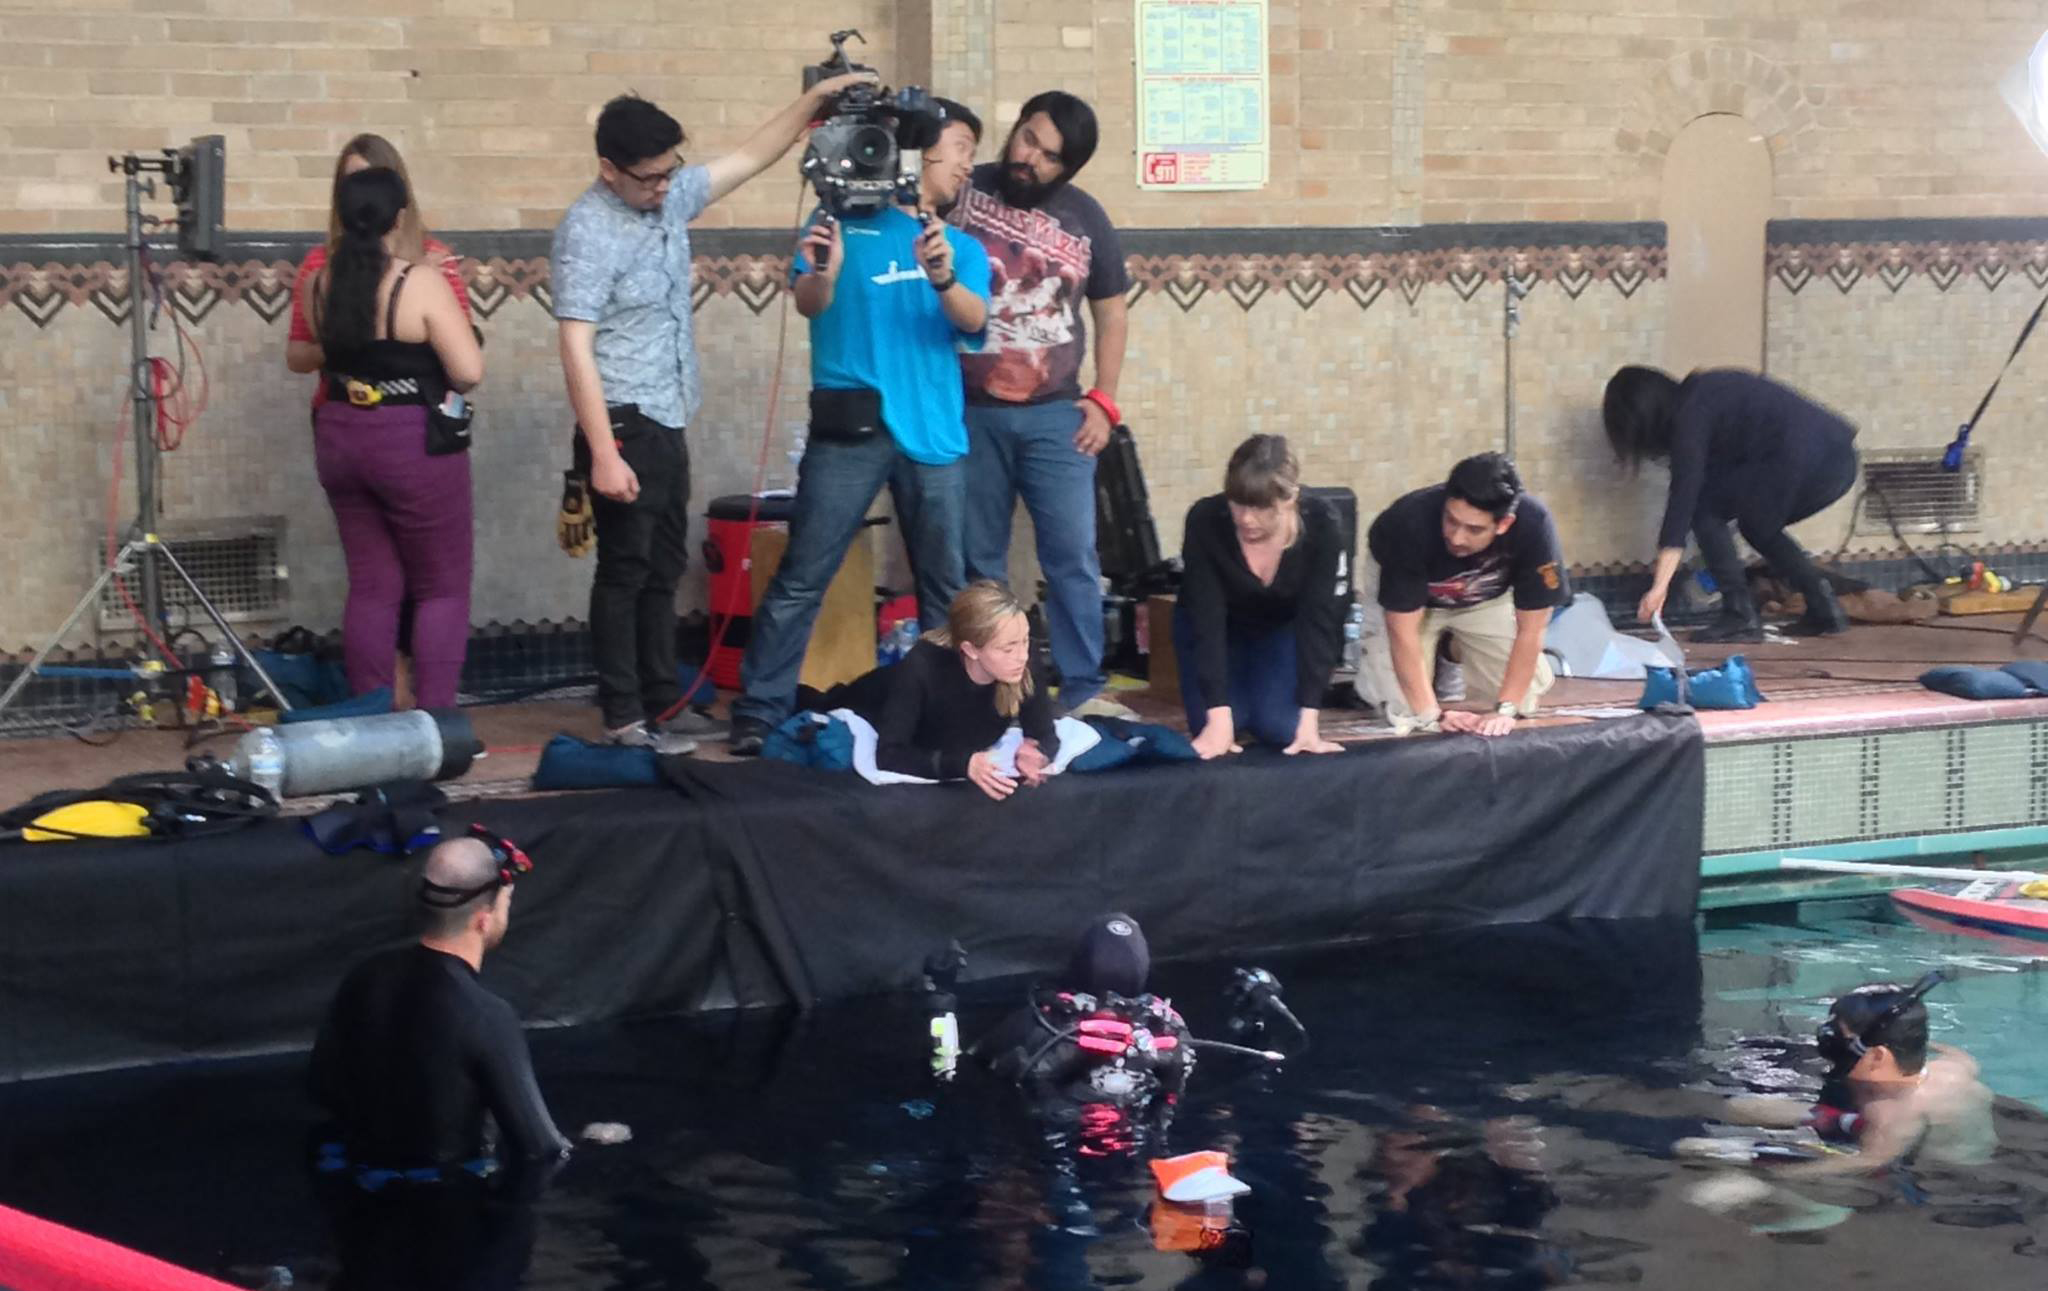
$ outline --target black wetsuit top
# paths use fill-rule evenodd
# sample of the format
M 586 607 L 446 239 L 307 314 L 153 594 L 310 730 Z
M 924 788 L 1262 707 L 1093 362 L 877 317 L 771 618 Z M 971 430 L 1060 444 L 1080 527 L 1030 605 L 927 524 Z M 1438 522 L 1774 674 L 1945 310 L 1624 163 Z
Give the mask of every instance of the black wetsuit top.
M 359 1166 L 396 1169 L 457 1165 L 492 1153 L 485 1139 L 484 1116 L 488 1111 L 499 1127 L 495 1157 L 511 1165 L 560 1157 L 570 1146 L 553 1124 L 539 1090 L 519 1021 L 509 1004 L 482 986 L 466 961 L 420 944 L 376 956 L 353 969 L 337 992 L 312 1054 L 311 1085 L 315 1099 L 338 1119 L 349 1160 Z
M 1048 760 L 1056 756 L 1059 748 L 1052 705 L 1043 686 L 1036 684 L 1014 719 L 995 710 L 995 684 L 977 685 L 967 674 L 963 658 L 956 650 L 920 640 L 904 658 L 832 689 L 817 703 L 821 711 L 847 707 L 868 721 L 877 732 L 876 764 L 880 770 L 932 779 L 964 779 L 970 758 L 997 743 L 1013 723 L 1027 736 L 1037 741 Z

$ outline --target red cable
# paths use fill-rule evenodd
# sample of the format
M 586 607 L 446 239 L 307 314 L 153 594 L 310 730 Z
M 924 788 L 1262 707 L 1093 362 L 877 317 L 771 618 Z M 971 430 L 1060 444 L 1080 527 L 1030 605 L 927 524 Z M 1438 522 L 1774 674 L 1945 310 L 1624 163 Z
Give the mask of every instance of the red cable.
M 778 348 L 771 381 L 763 434 L 745 524 L 749 543 L 760 512 L 768 461 L 774 440 L 775 419 L 785 363 L 788 331 L 787 322 L 793 288 L 785 284 L 778 316 Z M 679 699 L 656 718 L 653 724 L 659 726 L 682 711 L 707 680 L 711 661 L 721 648 L 733 620 L 740 616 L 736 611 L 728 611 L 713 619 L 714 627 L 705 658 L 692 682 Z M 800 185 L 796 219 L 802 220 L 804 191 Z
M 113 465 L 106 512 L 105 545 L 105 566 L 112 569 L 117 556 L 115 534 L 127 428 L 117 418 L 113 446 Z M 136 624 L 172 670 L 185 671 L 184 663 L 151 625 L 121 576 L 117 573 L 112 581 Z M 245 730 L 254 729 L 251 724 L 224 708 L 223 717 Z M 151 359 L 152 365 L 160 364 L 161 360 Z M 159 379 L 162 373 L 152 366 Z M 160 419 L 159 444 L 162 444 Z M 161 419 L 161 404 L 159 395 L 159 410 Z

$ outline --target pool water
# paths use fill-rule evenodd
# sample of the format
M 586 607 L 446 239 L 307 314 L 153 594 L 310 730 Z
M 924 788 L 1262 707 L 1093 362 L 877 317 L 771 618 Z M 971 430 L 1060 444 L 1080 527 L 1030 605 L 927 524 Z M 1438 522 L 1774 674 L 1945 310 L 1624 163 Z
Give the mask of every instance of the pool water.
M 431 1285 L 565 1289 L 812 1288 L 1514 1288 L 1560 1286 L 1925 1288 L 1932 1279 L 1981 1291 L 2048 1287 L 2048 1077 L 2040 1041 L 2048 1015 L 2041 970 L 2003 944 L 1919 930 L 1876 903 L 1710 925 L 1605 923 L 1516 928 L 1267 960 L 1314 1039 L 1309 1051 L 1278 1069 L 1207 1055 L 1166 1134 L 1166 1150 L 1224 1149 L 1252 1191 L 1236 1203 L 1224 1250 L 1203 1259 L 1174 1248 L 1142 1162 L 1081 1157 L 1049 1147 L 1012 1091 L 973 1071 L 942 1087 L 929 1076 L 920 1001 L 869 1001 L 797 1016 L 635 1023 L 532 1036 L 545 1091 L 565 1130 L 603 1119 L 631 1124 L 631 1143 L 581 1150 L 537 1204 L 470 1213 L 372 1206 L 385 1241 L 447 1245 L 453 1262 Z M 0 1091 L 0 1200 L 248 1286 L 338 1287 L 335 1228 L 303 1166 L 302 1059 L 264 1059 L 15 1085 Z M 1783 1189 L 1771 1204 L 1719 1211 L 1695 1203 L 1697 1185 L 1731 1170 L 1671 1159 L 1669 1144 L 1699 1130 L 1704 1091 L 1810 1093 L 1816 1084 L 1811 1034 L 1831 995 L 1869 979 L 1911 980 L 1934 964 L 1960 971 L 1929 999 L 1936 1039 L 1970 1048 L 1997 1094 L 1998 1155 L 1984 1167 L 1939 1167 Z M 1221 1034 L 1229 964 L 1163 965 L 1153 987 L 1173 996 L 1199 1034 Z M 971 992 L 961 1022 L 970 1039 L 1022 997 L 1016 983 Z

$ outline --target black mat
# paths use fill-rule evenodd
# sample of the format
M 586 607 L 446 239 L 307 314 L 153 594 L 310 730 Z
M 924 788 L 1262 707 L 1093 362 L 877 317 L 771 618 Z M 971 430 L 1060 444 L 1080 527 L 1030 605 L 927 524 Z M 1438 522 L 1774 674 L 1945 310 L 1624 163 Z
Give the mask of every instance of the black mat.
M 956 936 L 970 948 L 975 977 L 1041 970 L 1063 959 L 1074 932 L 1096 912 L 1119 907 L 1139 917 L 1162 960 L 1561 917 L 1619 918 L 1690 914 L 1697 899 L 1704 782 L 1702 738 L 1692 721 L 1650 718 L 1524 731 L 1502 741 L 1456 738 L 1377 742 L 1338 756 L 1290 759 L 1257 750 L 1223 764 L 1176 765 L 1063 778 L 998 805 L 966 785 L 884 788 L 777 764 L 670 763 L 674 787 L 465 804 L 445 814 L 452 831 L 475 817 L 528 846 L 538 867 L 517 889 L 511 934 L 484 974 L 532 1023 L 568 1023 L 701 1007 L 715 978 L 745 1003 L 803 1003 L 913 985 L 924 953 Z M 0 1080 L 305 1045 L 338 979 L 357 958 L 404 939 L 416 862 L 322 854 L 287 820 L 195 843 L 37 844 L 0 848 Z

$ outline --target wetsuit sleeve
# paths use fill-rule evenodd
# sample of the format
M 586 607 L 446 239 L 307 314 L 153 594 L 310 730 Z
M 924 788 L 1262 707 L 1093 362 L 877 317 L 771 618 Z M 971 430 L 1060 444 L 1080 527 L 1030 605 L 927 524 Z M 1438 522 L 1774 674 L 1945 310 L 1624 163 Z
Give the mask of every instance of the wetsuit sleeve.
M 1712 436 L 1713 410 L 1705 406 L 1706 401 L 1696 395 L 1681 400 L 1672 437 L 1670 465 L 1671 476 L 1666 507 L 1659 532 L 1658 545 L 1660 549 L 1685 548 L 1704 485 L 1709 447 Z
M 1338 596 L 1339 570 L 1342 558 L 1339 528 L 1333 517 L 1318 516 L 1307 537 L 1314 544 L 1303 554 L 1308 562 L 1297 612 L 1296 650 L 1298 665 L 1297 704 L 1303 708 L 1320 708 L 1342 650 L 1346 598 Z
M 1170 1056 L 1157 1067 L 1157 1074 L 1164 1092 L 1177 1096 L 1184 1092 L 1188 1076 L 1191 1070 L 1194 1046 L 1192 1033 L 1176 1012 L 1168 1021 L 1168 1030 L 1177 1042 Z
M 890 668 L 888 691 L 875 724 L 877 733 L 876 765 L 880 770 L 930 779 L 964 779 L 968 755 L 947 758 L 938 750 L 918 747 L 916 740 L 930 691 L 930 672 L 935 661 L 944 662 L 937 649 L 921 644 Z
M 1213 708 L 1228 704 L 1228 609 L 1226 593 L 1218 567 L 1217 535 L 1214 526 L 1205 522 L 1210 513 L 1206 498 L 1192 506 L 1187 513 L 1182 546 L 1184 569 L 1179 601 L 1189 615 L 1195 658 L 1181 666 L 1191 666 L 1199 683 L 1204 704 Z
M 487 1106 L 499 1128 L 502 1156 L 510 1160 L 536 1161 L 561 1155 L 572 1146 L 555 1127 L 537 1084 L 524 1034 L 509 1006 L 493 997 L 488 1006 L 477 1009 L 470 1031 L 471 1051 L 467 1056 Z

